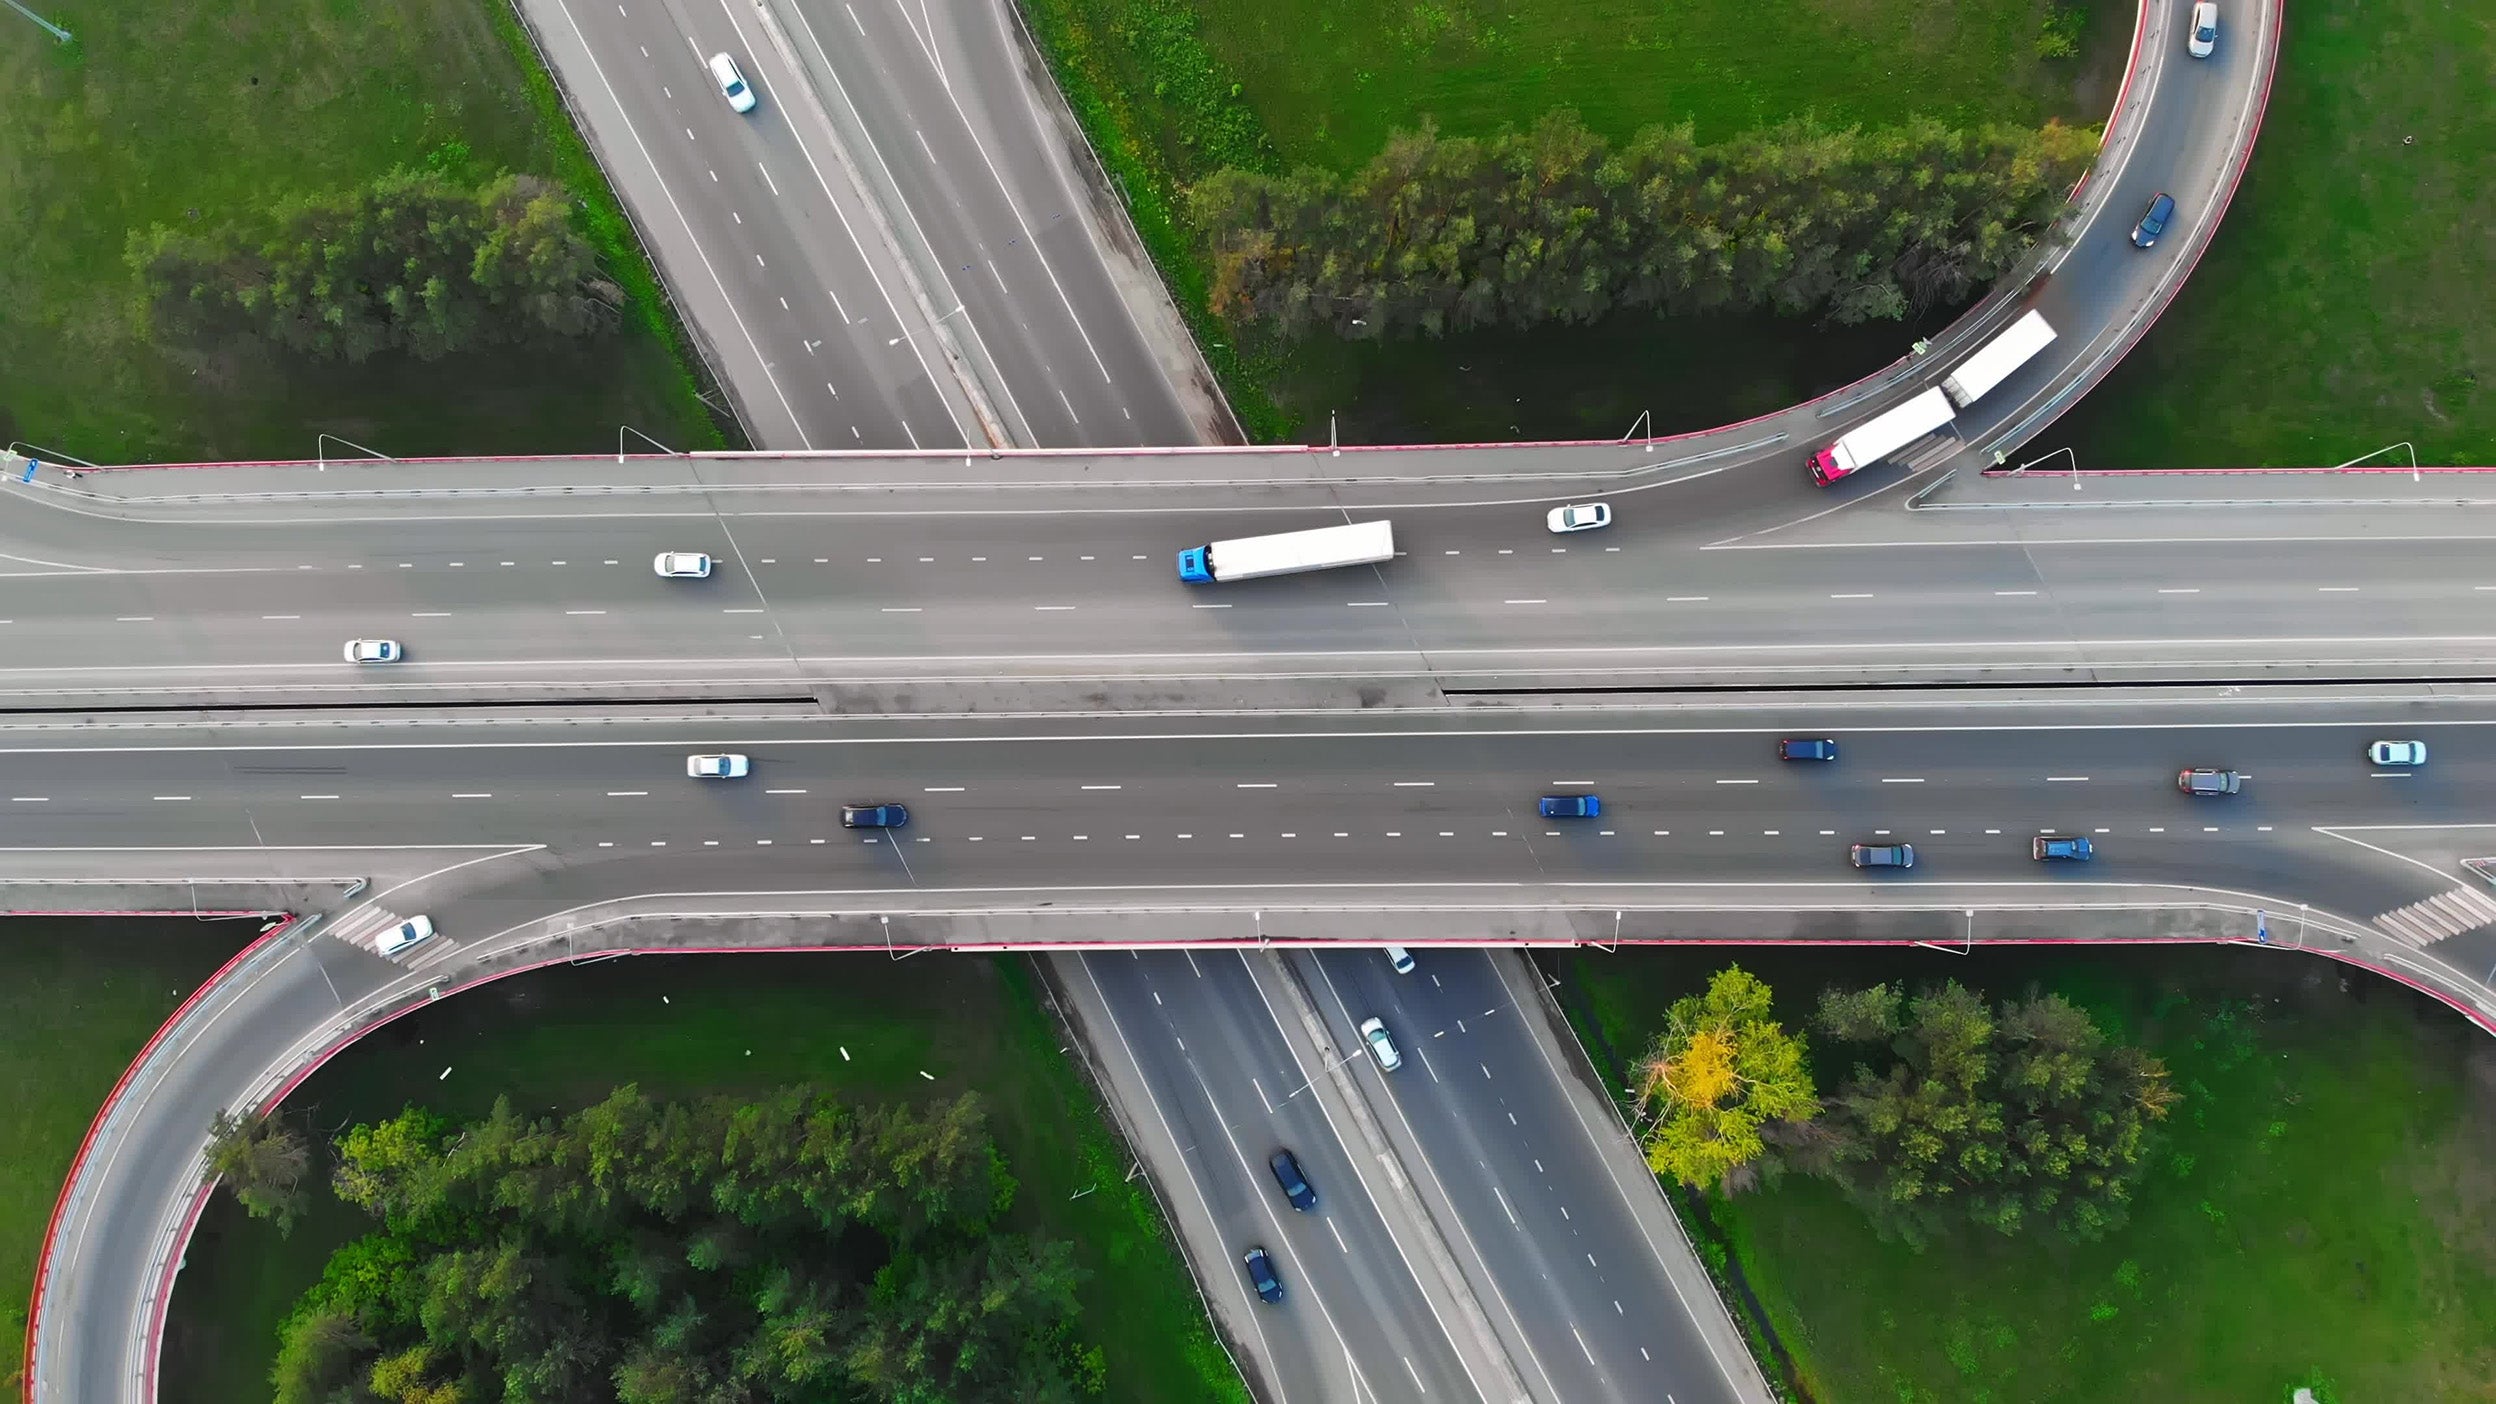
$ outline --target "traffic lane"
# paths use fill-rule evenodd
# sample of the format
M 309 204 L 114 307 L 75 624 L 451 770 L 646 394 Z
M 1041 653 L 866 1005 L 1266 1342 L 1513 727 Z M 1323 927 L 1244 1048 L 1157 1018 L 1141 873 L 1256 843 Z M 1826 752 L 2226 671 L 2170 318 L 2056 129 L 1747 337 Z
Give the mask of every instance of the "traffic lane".
M 1511 1295 L 1539 1298 L 1528 1313 L 1566 1324 L 1576 1357 L 1592 1362 L 1604 1392 L 1566 1397 L 1732 1401 L 1739 1397 L 1712 1359 L 1633 1213 L 1584 1126 L 1566 1113 L 1570 1103 L 1538 1048 L 1527 1011 L 1518 1010 L 1482 951 L 1422 952 L 1412 976 L 1397 976 L 1383 962 L 1335 952 L 1312 953 L 1350 1009 L 1376 1009 L 1433 1080 L 1426 1083 L 1398 1073 L 1392 1081 L 1397 1106 L 1432 1155 L 1464 1160 L 1480 1172 L 1464 1177 L 1492 1188 L 1495 1212 L 1470 1221 L 1487 1261 Z
M 635 39 L 614 31 L 603 46 L 600 62 L 632 113 L 682 215 L 695 229 L 707 268 L 726 287 L 736 335 L 752 347 L 777 394 L 795 416 L 799 448 L 944 447 L 964 441 L 916 360 L 898 363 L 884 338 L 870 337 L 844 314 L 841 288 L 864 306 L 865 256 L 841 225 L 803 146 L 802 115 L 781 105 L 791 90 L 766 45 L 751 44 L 725 12 L 679 13 L 657 6 L 644 12 Z M 709 54 L 729 51 L 762 101 L 747 115 L 732 110 L 706 67 Z M 673 28 L 681 17 L 693 32 Z
M 1275 1007 L 1264 999 L 1244 952 L 1225 950 L 1185 956 L 1186 974 L 1161 960 L 1155 985 L 1177 1037 L 1184 1040 L 1215 1103 L 1224 1108 L 1240 1144 L 1263 1171 L 1292 1260 L 1355 1349 L 1365 1387 L 1389 1397 L 1464 1398 L 1478 1395 L 1432 1304 L 1325 1102 L 1326 1091 L 1314 1083 L 1326 1073 L 1300 1056 Z M 1293 1151 L 1319 1200 L 1312 1210 L 1290 1212 L 1264 1158 L 1285 1147 Z
M 997 370 L 1020 443 L 1039 446 L 1100 445 L 1132 441 L 1089 437 L 1068 390 L 1091 400 L 1104 382 L 1076 374 L 1090 365 L 1084 342 L 1067 322 L 1005 196 L 958 111 L 945 98 L 946 83 L 926 45 L 931 36 L 887 11 L 815 6 L 805 25 L 834 78 L 831 95 L 864 140 L 863 162 L 892 184 L 902 205 L 896 219 L 914 241 L 924 241 L 936 265 L 930 292 L 939 305 L 963 309 L 957 324 Z M 836 43 L 824 44 L 824 28 L 839 24 Z
M 1162 1119 L 1189 1168 L 1189 1189 L 1226 1245 L 1227 1291 L 1238 1294 L 1246 1324 L 1258 1334 L 1258 1354 L 1273 1365 L 1286 1398 L 1325 1398 L 1348 1392 L 1347 1372 L 1355 1357 L 1319 1293 L 1294 1270 L 1294 1253 L 1277 1213 L 1246 1162 L 1223 1109 L 1204 1081 L 1200 1061 L 1185 1045 L 1189 1031 L 1178 1027 L 1154 992 L 1185 958 L 1135 951 L 1126 956 L 1085 956 L 1084 963 L 1096 981 L 1150 1097 L 1153 1113 Z M 1262 1303 L 1247 1283 L 1241 1255 L 1258 1244 L 1283 1261 L 1285 1296 L 1280 1303 Z
M 1527 1380 L 1552 1399 L 1621 1398 L 1596 1360 L 1569 1345 L 1584 1338 L 1551 1274 L 1569 1271 L 1531 1244 L 1519 1245 L 1501 1231 L 1515 1222 L 1498 1173 L 1471 1132 L 1427 1117 L 1417 1121 L 1405 1101 L 1416 1094 L 1403 1085 L 1408 1079 L 1436 1084 L 1458 1072 L 1452 1046 L 1436 1041 L 1445 1030 L 1417 1039 L 1398 992 L 1348 991 L 1333 979 L 1335 963 L 1354 971 L 1377 963 L 1375 957 L 1327 962 L 1318 951 L 1295 953 L 1317 976 L 1311 983 L 1326 1017 L 1346 1047 L 1363 1050 L 1364 1077 L 1398 1151 L 1453 1213 L 1456 1245 L 1475 1262 L 1479 1288 L 1519 1334 Z M 1382 1019 L 1402 1055 L 1402 1067 L 1387 1072 L 1360 1036 L 1359 1025 L 1372 1016 Z
M 209 1110 L 233 1105 L 239 1091 L 298 1054 L 297 1041 L 335 1016 L 345 1000 L 363 992 L 376 964 L 334 943 L 311 941 L 283 955 L 208 1020 L 179 1056 L 154 1064 L 155 1075 L 133 1081 L 115 1107 L 122 1153 L 99 1154 L 83 1170 L 83 1195 L 67 1204 L 41 1310 L 46 1329 L 36 1370 L 60 1400 L 120 1398 L 115 1371 L 132 1370 L 148 1347 L 147 1313 L 158 1301 L 157 1278 L 181 1244 L 164 1239 L 200 1184 L 197 1154 L 207 1137 Z
M 821 375 L 823 392 L 839 410 L 824 449 L 853 449 L 864 446 L 951 447 L 972 442 L 970 429 L 936 385 L 917 317 L 903 318 L 830 183 L 843 158 L 816 123 L 814 105 L 801 100 L 812 79 L 784 67 L 779 47 L 767 41 L 762 25 L 723 7 L 716 18 L 705 12 L 699 25 L 725 48 L 743 49 L 746 74 L 765 97 L 748 119 L 776 157 L 765 169 L 776 198 L 768 222 L 790 242 L 775 270 L 808 269 L 802 281 L 782 271 L 769 282 L 782 302 L 806 310 L 787 364 L 786 376 Z M 845 354 L 826 354 L 824 323 L 828 314 Z
M 1104 369 L 1101 402 L 1112 414 L 1085 416 L 1086 443 L 1170 445 L 1200 442 L 1204 435 L 1142 329 L 1110 266 L 1119 261 L 1143 279 L 1132 295 L 1163 303 L 1168 330 L 1183 337 L 1177 317 L 1141 249 L 1101 249 L 1087 205 L 1096 194 L 1073 163 L 1093 160 L 1041 66 L 1028 62 L 1012 12 L 999 6 L 935 11 L 929 21 L 955 80 L 944 89 L 985 151 L 984 169 L 999 183 L 1070 319 Z M 1110 237 L 1125 232 L 1120 215 Z

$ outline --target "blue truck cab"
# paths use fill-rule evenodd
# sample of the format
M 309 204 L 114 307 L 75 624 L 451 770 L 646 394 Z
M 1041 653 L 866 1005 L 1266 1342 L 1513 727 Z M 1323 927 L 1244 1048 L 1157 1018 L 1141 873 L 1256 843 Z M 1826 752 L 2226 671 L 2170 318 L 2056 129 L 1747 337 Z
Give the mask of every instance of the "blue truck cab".
M 1177 552 L 1177 570 L 1180 580 L 1187 583 L 1206 583 L 1213 580 L 1207 562 L 1209 547 L 1199 546 Z

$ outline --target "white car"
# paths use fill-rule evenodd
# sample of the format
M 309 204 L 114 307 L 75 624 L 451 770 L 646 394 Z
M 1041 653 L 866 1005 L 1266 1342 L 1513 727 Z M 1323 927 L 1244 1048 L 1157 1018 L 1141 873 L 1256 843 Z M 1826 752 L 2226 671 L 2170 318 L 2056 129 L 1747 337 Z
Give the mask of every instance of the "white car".
M 707 578 L 712 572 L 712 560 L 706 553 L 690 552 L 661 552 L 654 559 L 653 568 L 657 575 L 664 578 Z
M 722 779 L 743 778 L 749 774 L 749 758 L 742 754 L 698 754 L 687 757 L 686 772 L 689 777 Z
M 376 953 L 387 959 L 435 935 L 435 927 L 429 916 L 417 915 L 383 934 L 377 941 L 375 947 Z
M 1547 527 L 1552 533 L 1561 534 L 1607 527 L 1613 518 L 1608 503 L 1596 502 L 1570 505 L 1552 509 L 1547 515 Z
M 709 69 L 733 109 L 739 113 L 750 113 L 757 106 L 757 99 L 731 56 L 723 51 L 709 58 Z
M 2192 7 L 2188 41 L 2188 55 L 2194 58 L 2208 58 L 2214 53 L 2218 26 L 2218 7 L 2214 0 L 2200 0 Z
M 2422 766 L 2426 760 L 2426 749 L 2422 741 L 2408 740 L 2377 740 L 2368 747 L 2368 757 L 2374 765 L 2384 767 L 2407 767 Z
M 1415 968 L 1415 960 L 1409 950 L 1401 946 L 1391 945 L 1383 948 L 1385 955 L 1394 971 L 1399 974 L 1410 974 Z
M 351 663 L 390 663 L 400 661 L 404 654 L 397 641 L 382 639 L 355 639 L 347 642 L 344 649 L 344 659 Z
M 1359 1033 L 1370 1048 L 1384 1071 L 1391 1072 L 1399 1069 L 1402 1063 L 1400 1052 L 1380 1019 L 1373 1017 L 1359 1025 Z

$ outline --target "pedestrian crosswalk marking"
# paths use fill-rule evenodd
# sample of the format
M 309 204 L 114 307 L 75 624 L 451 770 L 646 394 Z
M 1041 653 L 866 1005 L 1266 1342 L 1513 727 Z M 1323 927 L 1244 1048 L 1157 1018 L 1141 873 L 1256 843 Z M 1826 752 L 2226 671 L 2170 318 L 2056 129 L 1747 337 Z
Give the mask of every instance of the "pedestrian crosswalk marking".
M 2496 923 L 2496 898 L 2473 888 L 2456 888 L 2394 908 L 2371 919 L 2376 928 L 2421 948 L 2471 929 Z

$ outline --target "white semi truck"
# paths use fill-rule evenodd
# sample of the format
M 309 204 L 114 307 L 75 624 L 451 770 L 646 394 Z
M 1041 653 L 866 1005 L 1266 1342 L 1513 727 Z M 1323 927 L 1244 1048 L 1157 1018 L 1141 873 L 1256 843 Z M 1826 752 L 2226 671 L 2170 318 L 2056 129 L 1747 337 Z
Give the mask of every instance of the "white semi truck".
M 1848 432 L 1810 457 L 1809 468 L 1814 483 L 1825 487 L 1940 429 L 1954 418 L 1954 410 L 1943 390 L 1935 386 Z
M 1382 520 L 1215 542 L 1177 552 L 1178 578 L 1189 583 L 1224 582 L 1387 561 L 1396 555 L 1391 522 Z
M 1969 406 L 2046 348 L 2057 335 L 2039 311 L 2031 310 L 1960 365 L 1942 383 L 1942 387 L 1961 409 Z

